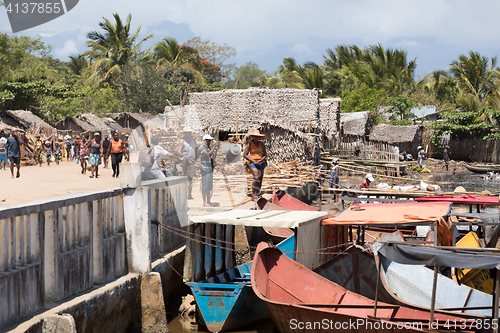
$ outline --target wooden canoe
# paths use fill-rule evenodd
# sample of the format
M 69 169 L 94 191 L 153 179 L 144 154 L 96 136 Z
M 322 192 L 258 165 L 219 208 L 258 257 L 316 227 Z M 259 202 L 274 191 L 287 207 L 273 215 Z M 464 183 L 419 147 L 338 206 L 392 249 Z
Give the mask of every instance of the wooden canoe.
M 500 165 L 477 165 L 465 164 L 464 162 L 464 166 L 470 171 L 476 173 L 486 173 L 491 172 L 500 173 Z
M 380 275 L 381 283 L 387 291 L 397 303 L 414 307 L 427 308 L 431 307 L 432 288 L 434 276 L 434 271 L 424 266 L 412 265 L 405 265 L 394 262 L 384 257 L 376 255 L 375 262 L 378 268 L 378 260 L 382 260 Z M 448 311 L 449 313 L 456 312 L 458 316 L 481 319 L 491 315 L 492 296 L 464 285 L 460 285 L 455 281 L 438 273 L 437 278 L 436 309 L 441 312 Z M 471 309 L 477 307 L 482 309 Z M 457 309 L 447 311 L 447 309 Z
M 256 295 L 265 302 L 275 326 L 282 333 L 305 332 L 422 332 L 429 327 L 430 312 L 426 311 L 411 309 L 407 307 L 378 302 L 376 314 L 374 309 L 375 301 L 349 291 L 317 274 L 282 254 L 278 249 L 270 247 L 267 243 L 260 243 L 256 251 L 251 272 L 252 287 Z M 436 313 L 432 328 L 444 328 L 443 324 L 447 321 L 467 322 L 467 328 L 471 327 L 470 331 L 477 331 L 473 321 L 463 318 Z
M 197 307 L 197 317 L 200 324 L 210 332 L 215 332 L 230 331 L 269 317 L 269 314 L 264 303 L 256 296 L 251 287 L 250 283 L 250 272 L 252 265 L 252 261 L 232 269 L 200 282 L 191 282 L 187 283 L 191 290 L 196 302 Z M 276 246 L 287 254 L 293 259 L 294 243 L 295 239 L 293 235 Z

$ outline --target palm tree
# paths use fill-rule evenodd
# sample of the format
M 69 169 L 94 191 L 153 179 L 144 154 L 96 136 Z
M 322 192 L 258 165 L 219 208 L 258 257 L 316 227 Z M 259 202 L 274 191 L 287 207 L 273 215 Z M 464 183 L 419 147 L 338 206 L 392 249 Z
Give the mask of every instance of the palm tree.
M 148 50 L 140 51 L 140 48 L 143 42 L 152 37 L 152 35 L 148 36 L 136 43 L 141 27 L 136 30 L 135 33 L 131 34 L 131 15 L 129 14 L 124 25 L 119 15 L 116 12 L 113 16 L 115 20 L 114 24 L 105 18 L 99 25 L 104 31 L 104 33 L 93 31 L 87 34 L 88 40 L 86 44 L 91 50 L 85 52 L 83 55 L 89 58 L 92 62 L 92 74 L 89 80 L 96 83 L 107 82 L 120 73 L 123 66 L 132 61 L 143 60 Z
M 450 72 L 456 81 L 458 89 L 457 102 L 462 109 L 469 111 L 480 111 L 489 108 L 497 109 L 500 108 L 500 74 L 497 65 L 497 58 L 494 57 L 490 59 L 470 50 L 468 57 L 464 55 L 460 55 L 458 61 L 453 61 L 450 66 Z
M 185 63 L 189 63 L 197 70 L 201 72 L 203 70 L 203 66 L 197 50 L 188 46 L 179 45 L 175 38 L 164 37 L 160 42 L 155 45 L 154 50 L 155 57 L 161 62 L 167 62 L 173 65 L 180 65 Z
M 83 55 L 71 55 L 69 56 L 70 60 L 69 67 L 70 67 L 70 71 L 74 74 L 80 76 L 82 75 L 84 70 L 87 69 L 90 63 L 89 62 Z

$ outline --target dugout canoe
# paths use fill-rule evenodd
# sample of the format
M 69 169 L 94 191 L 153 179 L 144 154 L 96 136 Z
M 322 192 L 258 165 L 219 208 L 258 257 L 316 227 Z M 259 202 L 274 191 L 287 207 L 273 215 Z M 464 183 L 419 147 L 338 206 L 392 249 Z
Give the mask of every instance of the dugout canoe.
M 260 243 L 255 254 L 251 272 L 252 287 L 256 295 L 265 302 L 275 326 L 281 333 L 304 332 L 401 332 L 401 325 L 412 323 L 403 331 L 410 332 L 422 332 L 429 327 L 430 312 L 426 311 L 411 309 L 407 307 L 379 302 L 375 311 L 375 301 L 349 291 L 317 274 L 282 254 L 280 250 L 272 247 L 265 243 Z M 458 317 L 436 313 L 434 317 L 439 323 L 436 328 L 445 328 L 441 326 L 447 321 L 467 322 L 472 327 L 471 331 L 476 331 L 472 321 Z
M 200 324 L 210 332 L 220 332 L 233 330 L 263 319 L 269 318 L 269 314 L 264 303 L 256 296 L 251 287 L 250 272 L 251 272 L 252 262 L 248 262 L 216 276 L 197 283 L 193 282 L 187 283 L 191 290 L 195 299 L 197 307 L 197 316 Z M 292 252 L 294 251 L 294 237 L 293 235 L 276 246 L 282 250 Z M 292 259 L 294 254 L 289 254 Z
M 500 165 L 473 165 L 464 163 L 465 168 L 466 168 L 470 171 L 476 173 L 490 173 L 488 172 L 500 173 Z

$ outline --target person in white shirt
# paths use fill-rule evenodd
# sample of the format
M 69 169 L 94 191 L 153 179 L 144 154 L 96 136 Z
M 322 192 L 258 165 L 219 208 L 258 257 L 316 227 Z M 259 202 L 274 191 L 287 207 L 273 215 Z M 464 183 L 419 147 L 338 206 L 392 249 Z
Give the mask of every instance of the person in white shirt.
M 143 175 L 143 180 L 152 180 L 156 179 L 167 178 L 166 177 L 161 170 L 161 166 L 160 166 L 159 162 L 162 156 L 177 157 L 170 153 L 162 147 L 158 145 L 159 141 L 159 137 L 155 135 L 151 138 L 151 142 L 153 146 L 153 151 L 154 161 L 152 166 L 144 170 Z
M 6 170 L 7 160 L 7 150 L 6 145 L 7 139 L 6 139 L 4 134 L 0 134 L 0 168 L 1 170 L 3 164 L 3 170 Z

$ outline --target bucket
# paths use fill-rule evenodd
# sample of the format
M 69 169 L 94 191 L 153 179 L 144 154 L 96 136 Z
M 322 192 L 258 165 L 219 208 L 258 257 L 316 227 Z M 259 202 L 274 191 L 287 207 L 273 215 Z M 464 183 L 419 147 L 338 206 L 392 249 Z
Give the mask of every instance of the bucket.
M 121 188 L 136 188 L 140 186 L 142 181 L 142 168 L 140 163 L 125 163 L 120 166 L 121 170 L 120 171 L 120 184 Z

